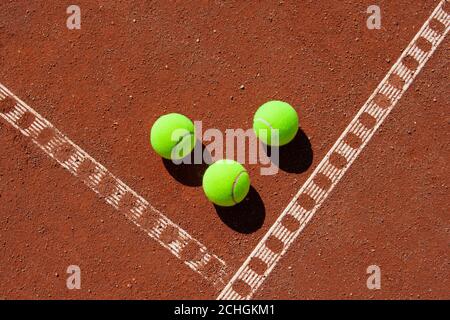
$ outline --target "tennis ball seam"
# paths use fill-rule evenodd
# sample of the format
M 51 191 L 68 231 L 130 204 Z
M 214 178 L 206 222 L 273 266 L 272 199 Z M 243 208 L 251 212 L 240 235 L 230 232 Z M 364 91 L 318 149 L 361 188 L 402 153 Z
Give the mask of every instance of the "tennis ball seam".
M 238 203 L 235 198 L 235 196 L 234 194 L 236 185 L 240 177 L 245 173 L 247 172 L 244 170 L 240 172 L 236 177 L 233 182 L 231 193 L 231 197 L 234 204 L 236 204 Z
M 264 118 L 258 117 L 259 118 L 255 118 L 254 121 L 255 122 L 261 122 L 265 125 L 268 126 L 271 130 L 275 130 L 274 129 L 270 123 L 265 119 Z

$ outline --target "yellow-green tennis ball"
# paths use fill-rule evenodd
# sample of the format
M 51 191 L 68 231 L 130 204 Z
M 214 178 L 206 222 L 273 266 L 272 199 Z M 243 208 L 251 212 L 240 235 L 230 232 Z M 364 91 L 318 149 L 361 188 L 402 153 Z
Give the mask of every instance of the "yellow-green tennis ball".
M 268 145 L 275 146 L 282 146 L 293 140 L 298 130 L 298 116 L 296 111 L 290 104 L 280 101 L 269 101 L 261 106 L 254 115 L 253 124 L 253 128 L 257 137 L 263 142 Z M 278 133 L 278 142 L 275 136 L 274 138 L 274 133 Z
M 231 160 L 219 160 L 208 167 L 203 177 L 203 189 L 208 199 L 216 205 L 228 207 L 236 204 L 240 202 L 245 198 L 249 191 L 250 185 L 250 178 L 245 168 L 238 162 Z
M 184 115 L 176 113 L 171 113 L 162 116 L 156 120 L 151 129 L 150 136 L 150 141 L 151 145 L 157 154 L 166 159 L 179 160 L 185 157 L 194 149 L 196 140 L 195 135 L 195 128 L 193 122 Z

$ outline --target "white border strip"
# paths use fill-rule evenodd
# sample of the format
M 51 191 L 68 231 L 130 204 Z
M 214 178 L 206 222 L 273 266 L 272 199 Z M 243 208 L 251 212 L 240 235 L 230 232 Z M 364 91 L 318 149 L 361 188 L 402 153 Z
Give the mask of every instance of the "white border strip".
M 227 276 L 227 266 L 223 260 L 209 252 L 205 245 L 201 243 L 159 211 L 122 181 L 111 173 L 86 152 L 69 139 L 38 113 L 0 83 L 0 104 L 8 97 L 11 99 L 11 110 L 5 114 L 0 112 L 2 117 L 25 136 L 29 138 L 42 150 L 72 174 L 80 179 L 90 188 L 101 197 L 110 205 L 124 215 L 152 238 L 204 278 L 210 282 L 219 290 L 224 287 Z M 69 150 L 69 155 L 62 155 L 57 152 L 63 148 Z M 91 169 L 86 173 L 81 170 L 83 163 Z M 106 189 L 101 186 L 102 180 L 107 184 Z M 24 126 L 27 118 L 29 123 Z M 121 204 L 122 199 L 126 199 Z
M 450 17 L 442 8 L 446 1 L 442 0 L 394 65 L 353 119 L 286 208 L 258 244 L 216 299 L 250 299 L 267 278 L 280 259 L 286 252 L 337 184 L 366 145 L 419 73 L 449 31 Z M 317 191 L 317 186 L 314 181 L 318 174 L 324 174 L 330 181 L 330 186 L 325 190 Z M 431 42 L 431 50 L 424 52 L 416 46 L 416 42 L 421 36 Z M 435 18 L 446 27 L 441 35 L 429 28 L 429 23 Z M 398 75 L 404 82 L 401 91 L 389 83 L 389 79 L 392 74 Z M 267 269 L 259 275 L 251 267 L 250 263 L 252 259 L 258 260 L 258 265 L 265 265 Z M 373 127 L 366 128 L 360 121 L 362 114 L 371 116 L 374 123 Z M 352 134 L 360 139 L 360 143 L 351 147 L 344 141 L 348 134 Z M 298 225 L 288 228 L 283 226 L 283 221 L 288 215 L 296 220 Z M 416 70 L 410 70 L 404 63 L 404 59 L 408 55 L 417 65 Z M 332 160 L 330 161 L 330 157 L 341 157 L 342 167 Z M 309 197 L 309 207 L 300 197 L 305 194 Z M 380 96 L 385 99 L 384 103 L 376 99 Z

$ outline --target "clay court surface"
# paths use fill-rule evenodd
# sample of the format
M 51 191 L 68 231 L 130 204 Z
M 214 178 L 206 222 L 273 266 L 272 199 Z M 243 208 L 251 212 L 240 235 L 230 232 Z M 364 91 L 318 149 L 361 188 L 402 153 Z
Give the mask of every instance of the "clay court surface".
M 367 30 L 367 8 L 373 1 L 261 1 L 258 5 L 236 1 L 78 1 L 82 14 L 81 30 L 66 29 L 66 1 L 3 1 L 0 5 L 0 82 L 147 201 L 227 264 L 223 284 L 213 284 L 152 238 L 44 152 L 1 117 L 0 126 L 0 299 L 80 298 L 85 299 L 215 299 L 296 194 L 440 2 L 436 0 L 412 1 L 377 1 L 382 10 L 382 30 Z M 378 299 L 427 298 L 449 299 L 449 199 L 450 117 L 448 104 L 450 43 L 445 39 L 328 198 L 253 296 L 254 299 L 374 298 Z M 148 133 L 153 122 L 164 113 L 178 112 L 203 122 L 203 128 L 251 128 L 253 112 L 264 102 L 274 99 L 288 101 L 299 112 L 301 133 L 281 154 L 280 172 L 274 176 L 260 176 L 260 165 L 247 165 L 253 188 L 244 203 L 228 210 L 217 208 L 207 201 L 200 186 L 204 166 L 176 166 L 164 162 L 149 148 Z M 81 290 L 66 289 L 67 266 L 80 265 L 82 281 Z M 379 265 L 382 273 L 381 291 L 366 288 L 368 265 Z M 9 107 L 3 101 L 1 113 Z M 162 241 L 171 242 L 170 233 Z

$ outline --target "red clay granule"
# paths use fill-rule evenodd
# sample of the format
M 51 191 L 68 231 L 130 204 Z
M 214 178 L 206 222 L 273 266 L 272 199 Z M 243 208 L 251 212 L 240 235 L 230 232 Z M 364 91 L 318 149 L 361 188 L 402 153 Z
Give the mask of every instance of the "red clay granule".
M 210 279 L 215 279 L 222 273 L 224 266 L 216 257 L 212 256 L 211 256 L 210 260 L 203 266 L 198 270 L 207 278 Z
M 251 288 L 250 285 L 249 285 L 242 280 L 240 279 L 238 279 L 238 280 L 234 282 L 232 286 L 233 290 L 241 296 L 244 297 L 248 296 L 251 292 Z
M 160 216 L 159 214 L 158 214 L 154 211 L 150 209 L 146 209 L 137 221 L 138 224 L 147 232 L 149 232 L 156 228 L 158 224 L 158 220 Z
M 445 30 L 445 25 L 441 22 L 435 18 L 429 22 L 429 25 L 431 29 L 439 34 L 442 34 Z
M 8 96 L 4 100 L 0 101 L 0 112 L 5 114 L 12 111 L 14 108 L 16 104 L 16 101 L 12 98 Z
M 308 211 L 309 210 L 313 209 L 315 205 L 315 201 L 312 197 L 305 193 L 304 193 L 300 195 L 297 202 L 298 202 L 301 207 Z
M 417 69 L 419 65 L 419 62 L 413 57 L 409 55 L 405 57 L 404 57 L 402 61 L 402 62 L 406 67 L 412 71 L 418 70 Z
M 325 191 L 326 190 L 328 190 L 331 186 L 332 182 L 326 175 L 322 173 L 318 173 L 314 178 L 313 181 L 318 187 Z
M 392 104 L 389 98 L 385 95 L 381 93 L 379 93 L 374 97 L 374 101 L 380 108 L 385 109 L 389 107 Z
M 404 86 L 405 82 L 398 74 L 391 74 L 391 75 L 388 80 L 389 84 L 393 86 L 395 88 L 399 90 L 402 90 Z
M 416 42 L 416 46 L 421 50 L 424 52 L 429 52 L 431 50 L 432 46 L 432 45 L 428 40 L 423 37 L 420 37 Z
M 82 163 L 79 166 L 77 170 L 77 173 L 80 178 L 85 181 L 88 181 L 89 177 L 95 174 L 96 172 L 96 165 L 89 159 L 84 159 Z
M 19 118 L 17 123 L 20 128 L 25 129 L 29 128 L 35 120 L 37 118 L 30 112 L 25 112 L 20 119 Z
M 370 130 L 371 129 L 375 126 L 376 122 L 376 118 L 373 117 L 373 116 L 366 112 L 362 113 L 364 114 L 361 114 L 360 118 L 358 119 L 359 121 L 365 128 Z
M 128 215 L 130 214 L 131 209 L 133 209 L 137 204 L 138 199 L 131 193 L 127 192 L 120 198 L 119 205 L 119 209 L 123 214 Z
M 202 259 L 203 255 L 201 252 L 201 248 L 199 244 L 195 241 L 191 240 L 183 247 L 181 252 L 180 255 L 181 260 L 186 261 L 198 261 Z
M 300 226 L 300 222 L 294 217 L 292 215 L 288 214 L 282 219 L 281 223 L 285 228 L 291 232 L 293 232 L 297 230 Z
M 97 189 L 99 192 L 103 197 L 107 197 L 113 194 L 117 189 L 117 182 L 114 178 L 113 176 L 108 173 L 106 173 L 101 179 L 97 187 Z
M 345 157 L 336 152 L 334 152 L 330 157 L 330 163 L 335 167 L 338 169 L 340 169 L 344 168 L 347 163 L 347 161 Z
M 36 140 L 41 145 L 47 145 L 50 141 L 56 137 L 56 132 L 54 129 L 46 127 L 40 131 Z
M 69 160 L 72 155 L 76 152 L 72 145 L 66 142 L 59 146 L 58 146 L 54 152 L 54 154 L 55 158 L 61 162 L 65 162 Z
M 274 236 L 272 235 L 266 240 L 265 245 L 268 249 L 275 253 L 280 253 L 282 250 L 284 246 L 283 242 Z
M 351 132 L 350 132 L 345 136 L 344 141 L 347 145 L 354 149 L 356 149 L 360 147 L 362 143 L 362 140 L 355 134 Z
M 259 275 L 263 275 L 267 268 L 267 264 L 259 258 L 257 257 L 252 257 L 249 263 L 249 266 L 251 270 L 252 270 Z
M 171 225 L 167 225 L 167 226 L 162 232 L 160 236 L 160 240 L 166 244 L 168 245 L 169 244 L 179 239 L 179 231 L 176 227 Z
M 448 14 L 450 14 L 450 2 L 448 1 L 446 1 L 443 6 L 442 9 Z

